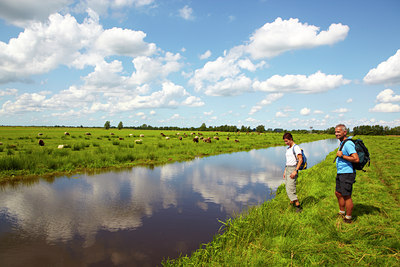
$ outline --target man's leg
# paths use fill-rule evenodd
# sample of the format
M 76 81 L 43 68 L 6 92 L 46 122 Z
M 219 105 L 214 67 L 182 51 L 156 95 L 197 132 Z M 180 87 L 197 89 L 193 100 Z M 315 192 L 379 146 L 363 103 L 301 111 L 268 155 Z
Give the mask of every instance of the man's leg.
M 344 196 L 343 198 L 345 203 L 346 213 L 346 215 L 351 217 L 353 208 L 353 202 L 351 196 Z
M 340 211 L 345 211 L 346 205 L 345 199 L 342 195 L 342 194 L 336 191 L 335 190 L 335 194 L 338 200 L 339 208 Z M 351 197 L 350 198 L 351 200 Z

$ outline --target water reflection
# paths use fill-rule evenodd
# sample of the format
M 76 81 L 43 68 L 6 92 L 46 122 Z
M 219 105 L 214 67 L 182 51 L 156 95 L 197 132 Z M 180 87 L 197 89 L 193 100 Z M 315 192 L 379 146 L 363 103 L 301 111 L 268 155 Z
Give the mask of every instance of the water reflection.
M 130 170 L 98 174 L 59 178 L 50 183 L 42 180 L 28 186 L 5 186 L 0 193 L 0 266 L 27 264 L 31 266 L 47 264 L 54 265 L 85 265 L 95 263 L 99 265 L 157 265 L 163 257 L 175 257 L 181 253 L 188 253 L 198 247 L 200 243 L 210 241 L 220 226 L 218 219 L 223 220 L 235 213 L 242 211 L 244 207 L 261 203 L 272 196 L 272 192 L 282 183 L 282 174 L 284 166 L 284 147 L 275 147 L 267 149 L 221 155 L 199 159 L 189 162 L 171 164 L 152 169 L 144 168 L 134 168 Z M 337 140 L 325 140 L 302 145 L 309 160 L 310 167 L 324 158 L 331 151 L 337 147 Z

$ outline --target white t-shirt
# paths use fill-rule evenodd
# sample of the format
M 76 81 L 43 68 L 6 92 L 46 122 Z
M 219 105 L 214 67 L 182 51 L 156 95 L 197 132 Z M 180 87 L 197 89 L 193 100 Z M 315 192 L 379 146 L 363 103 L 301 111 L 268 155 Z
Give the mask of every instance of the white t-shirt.
M 293 148 L 294 150 L 296 155 L 302 154 L 299 146 L 295 144 L 294 143 L 292 147 L 287 147 L 286 154 L 286 165 L 289 166 L 296 166 L 297 164 L 297 157 L 296 159 L 293 152 Z

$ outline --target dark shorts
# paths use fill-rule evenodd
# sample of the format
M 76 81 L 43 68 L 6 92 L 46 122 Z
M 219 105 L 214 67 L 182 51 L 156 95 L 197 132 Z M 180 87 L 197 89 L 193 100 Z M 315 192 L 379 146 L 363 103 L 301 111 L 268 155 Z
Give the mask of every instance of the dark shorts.
M 351 196 L 352 192 L 352 186 L 355 181 L 356 173 L 345 173 L 343 174 L 337 174 L 336 179 L 336 191 L 342 194 L 342 196 Z

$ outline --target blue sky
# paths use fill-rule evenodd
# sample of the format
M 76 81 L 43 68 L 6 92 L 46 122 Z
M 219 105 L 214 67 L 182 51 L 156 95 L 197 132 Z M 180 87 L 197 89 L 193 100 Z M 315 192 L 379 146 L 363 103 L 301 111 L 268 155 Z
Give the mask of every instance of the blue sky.
M 121 120 L 125 126 L 138 126 L 144 124 L 155 126 L 199 127 L 203 122 L 208 126 L 230 125 L 290 129 L 327 129 L 341 122 L 350 127 L 378 124 L 391 127 L 400 126 L 400 8 L 400 1 L 394 0 L 373 1 L 369 0 L 339 1 L 295 0 L 214 1 L 160 0 L 42 0 L 1 0 L 0 6 L 0 125 L 30 125 L 103 126 L 106 120 L 116 127 Z

